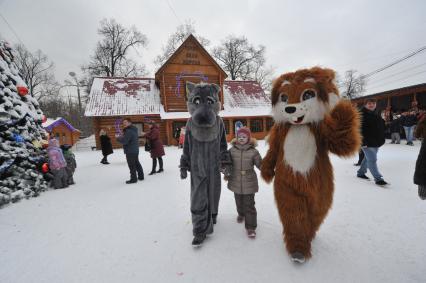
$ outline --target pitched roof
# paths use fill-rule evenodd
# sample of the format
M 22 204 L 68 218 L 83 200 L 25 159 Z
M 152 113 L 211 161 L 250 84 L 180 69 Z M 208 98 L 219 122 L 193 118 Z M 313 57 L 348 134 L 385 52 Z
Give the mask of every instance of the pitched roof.
M 224 81 L 224 109 L 220 111 L 219 115 L 222 117 L 231 117 L 254 116 L 271 116 L 271 98 L 266 94 L 258 83 L 254 81 Z M 189 112 L 165 112 L 163 107 L 160 113 L 161 119 L 185 119 L 190 117 Z
M 224 109 L 222 112 L 222 116 L 258 116 L 271 115 L 271 100 L 270 96 L 266 94 L 260 85 L 254 81 L 224 81 Z
M 382 96 L 389 96 L 402 93 L 406 94 L 411 93 L 421 92 L 426 90 L 426 83 L 421 83 L 423 84 L 418 84 L 404 87 L 396 89 L 389 90 L 381 92 L 353 98 L 352 101 L 356 102 L 358 101 L 362 101 L 369 98 L 374 98 Z
M 72 126 L 66 119 L 59 117 L 60 118 L 52 119 L 47 119 L 45 123 L 42 124 L 43 128 L 47 131 L 51 133 L 52 129 L 61 124 L 64 124 L 69 130 L 73 132 L 77 131 L 80 132 L 80 131 Z
M 165 112 L 160 100 L 159 89 L 156 87 L 154 78 L 95 78 L 91 89 L 89 101 L 86 107 L 85 116 L 110 116 L 133 115 L 160 114 L 162 119 L 168 119 L 189 118 L 189 112 Z M 224 117 L 251 116 L 263 116 L 271 114 L 271 100 L 258 83 L 254 81 L 224 81 L 224 109 L 219 114 Z
M 86 107 L 85 116 L 109 116 L 130 115 L 153 114 L 159 114 L 161 105 L 159 91 L 155 84 L 155 80 L 152 78 L 109 78 L 99 77 L 94 79 L 89 98 L 89 102 Z
M 194 41 L 195 43 L 205 54 L 214 64 L 224 75 L 223 78 L 226 78 L 227 76 L 226 72 L 221 67 L 209 53 L 201 44 L 191 33 L 185 40 L 176 50 L 167 60 L 160 68 L 156 71 L 155 76 L 161 72 L 180 52 L 181 50 L 185 48 L 185 43 L 188 41 Z

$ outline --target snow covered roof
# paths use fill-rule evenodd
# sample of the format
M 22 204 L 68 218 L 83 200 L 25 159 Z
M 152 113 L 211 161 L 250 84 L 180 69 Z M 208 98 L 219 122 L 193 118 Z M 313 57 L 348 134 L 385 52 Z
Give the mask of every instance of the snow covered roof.
M 219 112 L 220 117 L 230 117 L 253 116 L 271 116 L 271 98 L 266 94 L 258 83 L 253 81 L 224 81 L 224 109 Z M 161 119 L 186 119 L 190 117 L 189 112 L 165 112 L 163 107 L 161 107 L 160 112 Z
M 161 105 L 159 90 L 155 84 L 155 80 L 151 78 L 95 78 L 91 89 L 89 102 L 86 108 L 85 116 L 109 116 L 132 115 L 159 114 L 162 119 L 186 119 L 190 117 L 189 112 L 165 112 L 163 105 Z M 219 115 L 223 117 L 258 116 L 266 116 L 271 115 L 271 100 L 258 83 L 254 81 L 224 81 L 224 110 L 220 111 Z
M 60 117 L 56 119 L 47 119 L 45 123 L 42 124 L 43 127 L 46 131 L 51 132 L 53 128 L 54 128 L 60 124 L 64 124 L 70 131 L 75 132 L 75 131 L 79 131 L 70 124 L 66 119 Z
M 154 114 L 159 114 L 161 105 L 159 91 L 155 84 L 155 80 L 152 78 L 95 78 L 89 96 L 89 102 L 85 111 L 85 116 L 108 116 L 131 115 Z
M 258 83 L 254 81 L 224 81 L 224 110 L 220 112 L 220 115 L 224 117 L 241 116 L 264 116 L 271 115 L 271 98 L 266 94 Z

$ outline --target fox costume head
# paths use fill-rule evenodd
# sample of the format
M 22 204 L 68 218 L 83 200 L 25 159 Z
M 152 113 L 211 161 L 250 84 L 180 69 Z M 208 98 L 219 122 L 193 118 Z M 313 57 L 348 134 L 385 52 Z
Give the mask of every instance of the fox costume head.
M 337 104 L 339 97 L 338 90 L 334 82 L 335 74 L 334 70 L 317 67 L 309 69 L 303 69 L 288 73 L 282 75 L 274 81 L 272 91 L 272 104 L 274 120 L 278 123 L 289 123 L 295 125 L 317 123 L 323 120 L 325 115 Z

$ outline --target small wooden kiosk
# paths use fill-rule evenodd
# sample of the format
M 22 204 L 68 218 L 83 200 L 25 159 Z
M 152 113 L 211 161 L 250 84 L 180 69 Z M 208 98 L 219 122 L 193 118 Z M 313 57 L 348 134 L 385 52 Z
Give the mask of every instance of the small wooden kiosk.
M 66 119 L 62 118 L 55 119 L 49 119 L 44 123 L 42 125 L 45 130 L 49 133 L 51 137 L 55 137 L 59 141 L 60 145 L 66 144 L 73 145 L 78 141 L 81 133 L 78 129 L 74 128 Z

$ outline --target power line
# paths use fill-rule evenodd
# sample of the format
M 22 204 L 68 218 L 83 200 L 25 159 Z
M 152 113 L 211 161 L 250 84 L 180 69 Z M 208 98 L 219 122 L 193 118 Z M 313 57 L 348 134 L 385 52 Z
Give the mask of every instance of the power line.
M 364 75 L 360 77 L 364 79 L 370 77 L 387 69 L 393 66 L 410 58 L 426 50 L 426 46 L 423 46 L 423 47 L 393 62 L 365 75 Z
M 391 83 L 396 82 L 403 81 L 415 76 L 419 75 L 423 73 L 426 73 L 426 70 L 424 70 L 419 72 L 418 72 L 410 75 L 403 78 L 382 84 L 376 86 L 372 88 L 366 88 L 370 91 L 372 89 L 376 89 L 380 87 L 385 86 Z
M 405 69 L 401 71 L 385 77 L 377 80 L 374 80 L 373 85 L 375 85 L 377 81 L 378 82 L 389 79 L 390 78 L 397 76 L 411 70 L 413 70 L 423 66 L 426 65 L 426 61 L 425 63 L 417 65 L 413 67 Z
M 0 13 L 0 16 L 5 22 L 9 28 L 18 40 L 24 47 L 25 45 L 18 35 L 9 23 L 4 16 Z
M 408 49 L 406 49 L 402 51 L 395 52 L 384 54 L 380 56 L 368 57 L 364 57 L 364 59 L 358 60 L 351 63 L 347 63 L 335 65 L 333 66 L 336 67 L 341 68 L 346 67 L 350 67 L 354 65 L 355 64 L 360 64 L 362 65 L 369 62 L 378 60 L 401 54 L 408 52 L 412 50 L 412 48 Z
M 178 18 L 177 14 L 171 5 L 169 1 L 170 0 L 166 0 L 167 3 L 172 12 L 177 19 L 181 24 L 183 24 L 179 17 Z

